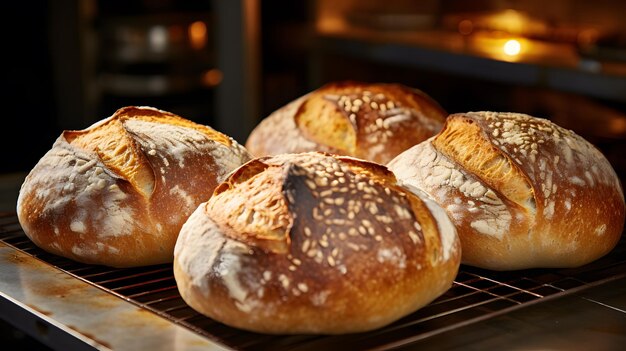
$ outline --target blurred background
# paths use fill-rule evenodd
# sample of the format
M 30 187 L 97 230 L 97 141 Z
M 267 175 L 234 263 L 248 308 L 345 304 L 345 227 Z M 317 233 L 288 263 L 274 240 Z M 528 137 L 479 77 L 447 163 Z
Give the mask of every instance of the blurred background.
M 16 194 L 23 178 L 64 129 L 82 129 L 128 105 L 150 105 L 214 127 L 243 143 L 254 126 L 271 112 L 295 98 L 330 81 L 348 79 L 375 82 L 396 82 L 419 88 L 433 97 L 450 113 L 477 110 L 516 111 L 547 118 L 582 135 L 605 153 L 623 179 L 626 172 L 626 26 L 626 2 L 614 0 L 509 0 L 462 1 L 458 0 L 342 0 L 195 0 L 175 2 L 171 0 L 34 0 L 3 3 L 3 128 L 0 191 Z M 15 208 L 14 200 L 2 207 Z

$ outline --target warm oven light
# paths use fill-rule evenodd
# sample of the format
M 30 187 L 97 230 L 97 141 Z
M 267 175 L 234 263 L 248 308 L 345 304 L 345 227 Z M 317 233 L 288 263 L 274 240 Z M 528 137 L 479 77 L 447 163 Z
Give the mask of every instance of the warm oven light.
M 201 21 L 195 21 L 189 25 L 188 31 L 191 45 L 194 49 L 201 49 L 205 46 L 207 37 L 207 28 L 205 23 Z
M 503 50 L 506 55 L 511 56 L 518 56 L 521 50 L 521 45 L 519 41 L 514 39 L 509 39 L 511 40 L 506 41 L 504 45 L 503 46 Z

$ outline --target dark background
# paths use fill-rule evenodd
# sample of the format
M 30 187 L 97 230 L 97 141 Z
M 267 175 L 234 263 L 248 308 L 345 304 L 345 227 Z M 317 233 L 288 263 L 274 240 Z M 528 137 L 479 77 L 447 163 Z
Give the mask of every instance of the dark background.
M 493 1 L 468 2 L 448 0 L 412 2 L 407 0 L 375 1 L 304 1 L 266 0 L 258 2 L 251 15 L 242 15 L 246 10 L 245 2 L 212 0 L 172 1 L 122 0 L 33 0 L 2 3 L 4 51 L 2 67 L 4 134 L 0 147 L 4 155 L 0 167 L 0 174 L 29 171 L 64 129 L 82 129 L 127 105 L 150 105 L 214 127 L 243 142 L 254 125 L 271 112 L 295 98 L 329 81 L 349 79 L 377 82 L 397 82 L 421 89 L 436 99 L 449 113 L 476 110 L 516 111 L 553 119 L 558 123 L 579 133 L 600 147 L 622 175 L 625 169 L 623 158 L 626 118 L 625 61 L 613 60 L 611 64 L 623 68 L 608 79 L 588 83 L 585 79 L 603 75 L 581 74 L 572 83 L 554 84 L 550 83 L 498 76 L 487 66 L 478 69 L 465 61 L 467 53 L 449 53 L 447 67 L 417 56 L 422 52 L 402 54 L 407 45 L 393 42 L 395 33 L 375 22 L 365 24 L 383 34 L 373 40 L 379 47 L 347 35 L 340 40 L 320 32 L 316 23 L 328 12 L 342 14 L 350 20 L 355 14 L 427 14 L 436 18 L 435 27 L 442 27 L 445 16 L 456 13 L 515 8 L 546 19 L 550 23 L 567 20 L 578 25 L 616 21 L 626 10 L 624 2 L 602 0 L 590 5 L 583 1 Z M 183 25 L 194 19 L 202 19 L 207 25 L 206 47 L 191 53 L 170 52 L 162 57 L 146 55 L 124 60 L 115 54 L 146 42 L 145 36 L 151 25 Z M 174 87 L 158 93 L 150 92 L 150 77 L 175 78 L 191 82 L 210 69 L 223 72 L 221 81 L 210 86 Z M 136 36 L 135 42 L 121 42 L 113 30 L 122 26 Z M 114 84 L 125 86 L 124 80 L 112 76 L 142 82 L 131 91 L 122 91 Z M 612 46 L 624 57 L 626 40 L 613 40 Z M 615 83 L 617 87 L 607 94 L 597 91 L 592 84 L 611 90 L 608 83 Z M 253 34 L 238 32 L 247 22 Z M 437 60 L 438 51 L 425 52 Z M 566 73 L 578 67 L 563 67 Z M 544 64 L 533 61 L 528 67 Z M 419 46 L 408 44 L 409 49 Z

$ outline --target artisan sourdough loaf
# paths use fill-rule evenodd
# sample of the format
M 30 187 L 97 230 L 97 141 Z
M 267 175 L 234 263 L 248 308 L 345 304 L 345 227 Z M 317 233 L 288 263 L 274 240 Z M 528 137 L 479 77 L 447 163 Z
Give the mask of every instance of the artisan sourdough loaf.
M 352 156 L 384 164 L 403 151 L 437 133 L 441 128 L 447 114 L 436 101 L 421 91 L 404 85 L 379 83 L 373 84 L 351 81 L 330 83 L 290 103 L 274 112 L 262 121 L 251 133 L 246 142 L 246 147 L 250 153 L 257 157 L 285 153 L 293 153 L 311 151 L 323 151 L 336 154 Z
M 51 148 L 39 161 L 27 176 L 21 188 L 17 204 L 18 218 L 26 234 L 38 246 L 50 252 L 82 262 L 120 267 L 148 265 L 172 261 L 174 245 L 182 224 L 198 205 L 209 198 L 217 184 L 232 170 L 250 159 L 246 150 L 232 139 L 212 129 L 167 112 L 148 107 L 126 107 L 120 109 L 113 115 L 81 131 L 64 131 Z
M 178 288 L 185 301 L 197 311 L 227 325 L 263 333 L 314 333 L 335 334 L 365 331 L 385 325 L 424 306 L 447 290 L 451 285 L 460 265 L 460 244 L 453 225 L 443 210 L 432 201 L 421 198 L 397 183 L 395 177 L 384 166 L 353 158 L 313 152 L 258 158 L 243 165 L 215 190 L 214 195 L 194 212 L 183 226 L 175 248 L 174 273 Z
M 508 270 L 539 267 L 576 267 L 590 262 L 608 253 L 618 242 L 624 226 L 625 209 L 623 191 L 616 173 L 601 152 L 574 132 L 561 128 L 548 120 L 517 113 L 471 112 L 451 115 L 439 134 L 399 155 L 388 166 L 400 180 L 426 192 L 447 211 L 455 224 L 462 243 L 464 263 L 494 270 Z

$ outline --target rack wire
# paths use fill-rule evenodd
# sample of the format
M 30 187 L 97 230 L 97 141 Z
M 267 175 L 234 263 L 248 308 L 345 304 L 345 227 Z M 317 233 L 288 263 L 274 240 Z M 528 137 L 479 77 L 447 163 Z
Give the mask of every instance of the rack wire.
M 423 308 L 385 327 L 370 332 L 331 336 L 327 335 L 268 335 L 249 332 L 227 326 L 202 315 L 187 305 L 178 292 L 171 264 L 166 264 L 134 268 L 115 268 L 80 263 L 48 253 L 37 247 L 24 233 L 15 214 L 0 214 L 0 241 L 49 264 L 64 272 L 183 326 L 225 346 L 245 350 L 308 350 L 352 348 L 389 349 L 402 345 L 412 344 L 451 329 L 477 322 L 531 304 L 537 303 L 548 297 L 566 294 L 626 272 L 626 240 L 624 236 L 613 251 L 597 261 L 576 269 L 534 269 L 504 272 L 491 271 L 462 265 L 456 278 L 450 289 L 437 299 Z

